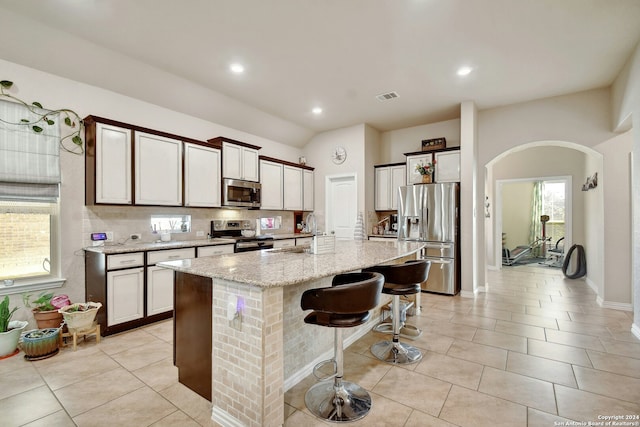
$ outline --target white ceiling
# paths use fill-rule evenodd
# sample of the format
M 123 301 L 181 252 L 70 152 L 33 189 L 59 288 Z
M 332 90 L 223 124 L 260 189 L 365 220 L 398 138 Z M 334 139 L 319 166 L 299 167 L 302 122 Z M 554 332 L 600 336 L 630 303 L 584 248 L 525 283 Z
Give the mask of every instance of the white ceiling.
M 640 39 L 640 0 L 44 0 L 0 0 L 0 58 L 119 92 L 201 118 L 299 147 L 315 133 L 366 122 L 382 132 L 459 117 L 459 102 L 472 99 L 482 109 L 611 85 Z M 242 62 L 247 70 L 242 76 L 232 75 L 227 69 L 231 62 Z M 464 80 L 454 73 L 460 65 L 469 65 L 475 70 Z M 380 103 L 374 96 L 395 90 L 400 98 Z M 315 105 L 325 109 L 318 117 L 310 112 Z

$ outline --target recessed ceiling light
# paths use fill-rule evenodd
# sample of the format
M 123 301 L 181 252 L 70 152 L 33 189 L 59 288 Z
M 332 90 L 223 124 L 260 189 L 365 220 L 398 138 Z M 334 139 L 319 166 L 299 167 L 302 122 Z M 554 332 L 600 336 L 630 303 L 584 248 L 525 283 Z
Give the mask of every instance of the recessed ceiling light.
M 466 76 L 470 74 L 472 72 L 473 68 L 468 66 L 463 66 L 459 68 L 458 67 L 457 74 L 459 76 Z
M 245 70 L 244 66 L 243 65 L 238 63 L 235 63 L 230 65 L 230 69 L 233 73 L 240 74 L 244 72 Z
M 311 113 L 318 115 L 322 113 L 323 111 L 323 109 L 319 107 L 314 107 L 311 111 L 313 112 Z

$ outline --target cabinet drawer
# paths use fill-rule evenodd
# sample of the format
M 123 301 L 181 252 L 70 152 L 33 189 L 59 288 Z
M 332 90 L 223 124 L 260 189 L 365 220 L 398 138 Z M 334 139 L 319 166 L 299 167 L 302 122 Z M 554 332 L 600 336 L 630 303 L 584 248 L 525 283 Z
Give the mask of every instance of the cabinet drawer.
M 195 248 L 184 248 L 180 249 L 164 250 L 156 251 L 152 251 L 147 253 L 147 264 L 150 265 L 155 264 L 159 262 L 183 259 L 195 258 Z
M 297 244 L 295 239 L 285 239 L 283 240 L 275 240 L 273 243 L 273 248 L 280 248 L 293 247 Z
M 144 259 L 143 252 L 138 252 L 134 253 L 128 253 L 124 254 L 112 255 L 107 256 L 107 270 L 135 267 L 144 265 Z
M 313 240 L 313 238 L 311 237 L 305 237 L 301 238 L 296 238 L 296 246 L 305 245 L 311 245 Z
M 221 245 L 198 247 L 197 250 L 197 256 L 200 257 L 212 256 L 225 254 L 229 254 L 234 253 L 234 244 L 227 244 L 225 245 Z

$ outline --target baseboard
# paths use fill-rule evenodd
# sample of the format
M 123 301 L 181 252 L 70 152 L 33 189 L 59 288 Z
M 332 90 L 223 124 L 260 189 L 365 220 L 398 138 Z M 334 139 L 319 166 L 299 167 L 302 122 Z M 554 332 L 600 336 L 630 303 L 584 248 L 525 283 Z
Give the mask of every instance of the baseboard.
M 237 419 L 232 416 L 227 412 L 216 406 L 213 406 L 211 419 L 215 422 L 221 426 L 226 427 L 244 427 L 245 425 Z
M 640 325 L 639 325 L 635 323 L 633 324 L 632 325 L 631 332 L 634 336 L 640 340 Z
M 461 297 L 466 298 L 475 298 L 476 296 L 476 292 L 472 291 L 461 290 L 460 293 Z
M 608 301 L 605 301 L 598 297 L 597 302 L 601 307 L 605 308 L 618 310 L 632 312 L 633 308 L 632 304 L 628 303 L 624 303 Z
M 597 294 L 595 295 L 599 295 L 598 289 L 596 284 L 588 278 L 586 278 L 585 281 L 588 286 Z

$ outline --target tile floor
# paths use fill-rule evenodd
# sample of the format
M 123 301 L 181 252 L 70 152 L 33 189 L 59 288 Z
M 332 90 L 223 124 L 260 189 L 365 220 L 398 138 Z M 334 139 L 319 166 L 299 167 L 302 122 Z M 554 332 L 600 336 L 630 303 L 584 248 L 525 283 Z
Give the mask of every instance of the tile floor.
M 364 386 L 373 396 L 372 413 L 352 426 L 550 426 L 567 425 L 567 421 L 594 422 L 607 415 L 640 416 L 640 341 L 630 333 L 632 313 L 600 308 L 595 302 L 595 295 L 582 280 L 565 280 L 558 270 L 529 267 L 517 267 L 489 273 L 490 289 L 474 299 L 422 294 L 422 315 L 410 317 L 408 321 L 423 329 L 423 335 L 411 342 L 423 350 L 424 358 L 417 364 L 400 367 L 379 362 L 369 354 L 369 346 L 385 336 L 372 332 L 348 348 L 345 355 L 345 378 Z M 172 330 L 170 320 L 129 332 L 104 338 L 99 345 L 92 340 L 80 344 L 76 353 L 66 346 L 57 357 L 29 363 L 19 355 L 0 361 L 0 424 L 4 426 L 212 426 L 208 402 L 178 383 L 176 370 L 172 365 Z M 304 392 L 315 381 L 308 377 L 285 394 L 285 426 L 320 426 L 326 424 L 312 417 L 304 406 Z

